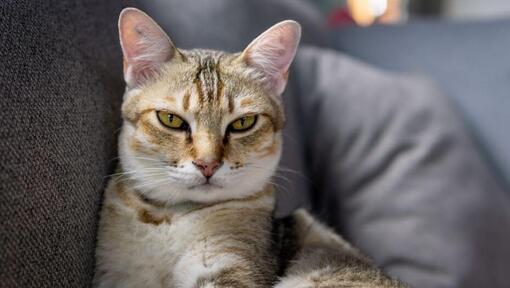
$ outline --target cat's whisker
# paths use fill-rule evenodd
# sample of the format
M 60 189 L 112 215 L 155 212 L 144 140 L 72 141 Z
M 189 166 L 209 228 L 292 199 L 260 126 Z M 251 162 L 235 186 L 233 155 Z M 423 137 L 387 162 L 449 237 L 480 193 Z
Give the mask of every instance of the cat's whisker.
M 276 169 L 276 170 L 288 172 L 294 173 L 298 174 L 303 175 L 303 173 L 297 170 L 293 169 L 283 166 L 278 166 Z
M 125 182 L 125 181 L 129 180 L 133 180 L 140 181 L 144 179 L 142 178 L 162 176 L 169 177 L 171 177 L 172 176 L 165 173 L 163 173 L 157 172 L 160 170 L 152 171 L 149 173 L 143 171 L 149 168 L 145 168 L 143 169 L 142 169 L 126 171 L 119 173 L 115 173 L 109 176 L 112 177 L 118 177 L 121 179 L 118 179 L 119 183 Z M 139 175 L 143 177 L 136 176 Z
M 270 183 L 276 186 L 283 192 L 287 194 L 292 193 L 292 192 L 294 189 L 294 184 L 291 180 L 284 176 L 282 175 L 274 174 L 273 173 L 272 178 L 277 180 L 279 179 L 283 181 L 287 184 L 285 185 L 272 181 Z M 251 167 L 264 170 L 269 170 L 269 169 L 252 165 L 249 167 Z
M 154 178 L 167 181 L 171 180 L 175 180 L 179 181 L 181 179 L 177 176 L 171 174 L 177 174 L 181 176 L 187 175 L 186 174 L 173 171 L 169 171 L 168 167 L 146 167 L 146 168 L 130 170 L 112 174 L 106 177 L 118 177 L 118 183 L 122 183 L 131 180 L 142 183 L 148 181 L 147 185 L 157 186 L 163 183 L 154 183 Z M 173 173 L 167 173 L 171 172 Z
M 156 181 L 145 181 L 145 183 L 135 185 L 132 187 L 136 190 L 138 190 L 143 193 L 143 191 L 142 189 L 150 187 L 154 188 L 153 189 L 158 187 L 162 184 L 168 181 L 168 179 L 167 179 L 163 178 L 165 179 L 160 179 Z
M 275 175 L 274 174 L 272 178 L 276 180 L 276 182 L 279 178 L 280 179 L 286 183 L 287 183 L 287 186 L 283 185 L 283 184 L 279 186 L 286 187 L 290 190 L 294 190 L 294 186 L 292 182 L 288 179 L 282 176 Z
M 118 128 L 113 132 L 113 134 L 117 134 L 118 133 L 122 130 L 122 126 Z
M 137 173 L 139 173 L 143 170 L 129 170 L 127 171 L 119 172 L 115 173 L 105 176 L 105 178 L 113 177 L 118 176 L 131 175 Z
M 129 181 L 141 182 L 141 179 L 137 178 L 127 177 L 123 177 L 125 178 L 118 179 L 117 183 L 118 182 L 119 183 L 123 183 Z
M 283 179 L 287 181 L 291 181 L 287 177 L 283 175 L 280 175 L 276 174 L 280 171 L 275 171 L 275 173 L 271 176 L 274 177 L 275 177 Z M 270 169 L 263 167 L 252 165 L 247 166 L 250 167 L 263 170 L 270 171 L 273 169 Z
M 114 157 L 109 160 L 110 162 L 121 159 L 121 158 L 128 159 L 136 159 L 150 161 L 158 163 L 164 163 L 164 161 L 160 159 L 151 158 L 147 157 L 135 156 L 118 156 Z
M 290 141 L 295 144 L 299 144 L 298 145 L 302 142 L 296 140 L 294 137 L 292 137 L 289 135 L 282 133 L 282 135 L 284 139 L 288 139 Z
M 278 183 L 271 181 L 266 181 L 266 183 L 268 183 L 274 186 L 275 186 L 276 190 L 285 194 L 285 195 L 289 195 L 291 192 L 288 188 Z
M 300 177 L 309 182 L 312 182 L 312 180 L 301 172 L 296 170 L 284 167 L 278 167 L 275 169 L 275 173 L 281 172 L 282 173 L 291 173 L 295 175 Z M 271 170 L 267 168 L 255 165 L 254 165 L 250 163 L 246 163 L 245 165 L 250 167 L 259 168 L 257 169 Z
M 169 206 L 172 202 L 173 203 L 176 197 L 176 194 L 174 193 L 170 193 L 168 194 L 168 198 L 165 202 L 165 206 Z

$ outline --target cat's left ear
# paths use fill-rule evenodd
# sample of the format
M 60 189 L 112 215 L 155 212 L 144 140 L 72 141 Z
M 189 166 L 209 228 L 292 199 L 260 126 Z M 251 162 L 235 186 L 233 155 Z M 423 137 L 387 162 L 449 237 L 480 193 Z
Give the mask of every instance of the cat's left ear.
M 164 63 L 168 62 L 175 56 L 180 54 L 167 35 L 156 23 L 155 21 L 142 11 L 135 8 L 125 8 L 121 13 L 119 17 L 119 33 L 120 41 L 123 53 L 124 75 L 125 80 L 128 87 L 134 87 L 143 84 L 148 80 L 156 76 L 158 71 Z
M 301 26 L 295 21 L 287 20 L 279 23 L 271 27 L 251 42 L 241 55 L 243 61 L 249 66 L 257 70 L 258 74 L 262 75 L 262 79 L 269 92 L 279 95 L 284 91 L 287 81 L 289 68 L 295 55 L 301 36 Z

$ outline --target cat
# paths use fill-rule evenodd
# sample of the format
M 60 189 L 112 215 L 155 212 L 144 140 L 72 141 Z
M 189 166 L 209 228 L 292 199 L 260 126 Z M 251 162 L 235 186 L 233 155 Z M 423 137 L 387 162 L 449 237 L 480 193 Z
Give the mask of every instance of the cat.
M 243 52 L 234 54 L 209 50 L 178 50 L 162 29 L 146 13 L 134 8 L 126 8 L 119 15 L 119 29 L 126 86 L 122 108 L 123 124 L 119 140 L 119 167 L 107 185 L 101 210 L 96 253 L 96 269 L 93 283 L 95 287 L 204 287 L 297 287 L 406 287 L 381 273 L 368 259 L 331 230 L 317 221 L 304 210 L 299 210 L 289 217 L 279 220 L 272 218 L 276 198 L 270 180 L 278 164 L 282 147 L 281 131 L 285 123 L 281 97 L 286 85 L 289 68 L 297 50 L 302 28 L 297 22 L 289 20 L 278 23 L 253 40 Z

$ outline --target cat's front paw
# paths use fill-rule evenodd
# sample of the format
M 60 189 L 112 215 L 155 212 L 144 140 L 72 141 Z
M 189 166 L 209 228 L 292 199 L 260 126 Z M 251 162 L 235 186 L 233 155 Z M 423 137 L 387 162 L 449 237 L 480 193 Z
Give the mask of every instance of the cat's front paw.
M 274 287 L 275 288 L 314 288 L 319 287 L 315 284 L 310 282 L 309 280 L 302 277 L 296 276 L 288 276 L 286 277 L 281 279 Z
M 213 284 L 215 283 L 207 282 L 209 283 L 200 283 L 193 287 L 196 288 L 219 288 Z
M 258 286 L 248 285 L 248 284 L 240 282 L 231 282 L 233 283 L 228 282 L 224 283 L 206 282 L 200 282 L 202 283 L 198 283 L 192 288 L 243 288 L 256 287 L 260 287 Z M 219 282 L 223 282 L 225 281 L 221 281 Z

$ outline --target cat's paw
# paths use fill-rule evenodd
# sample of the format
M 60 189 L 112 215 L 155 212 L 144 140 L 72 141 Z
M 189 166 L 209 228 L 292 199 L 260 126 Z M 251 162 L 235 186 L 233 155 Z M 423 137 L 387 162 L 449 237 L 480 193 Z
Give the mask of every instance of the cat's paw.
M 315 284 L 310 282 L 309 280 L 299 276 L 287 276 L 279 281 L 274 287 L 275 288 L 313 288 L 317 287 Z
M 198 286 L 194 286 L 194 288 L 219 288 L 213 284 L 215 283 L 209 283 L 211 282 L 207 283 L 199 284 Z

